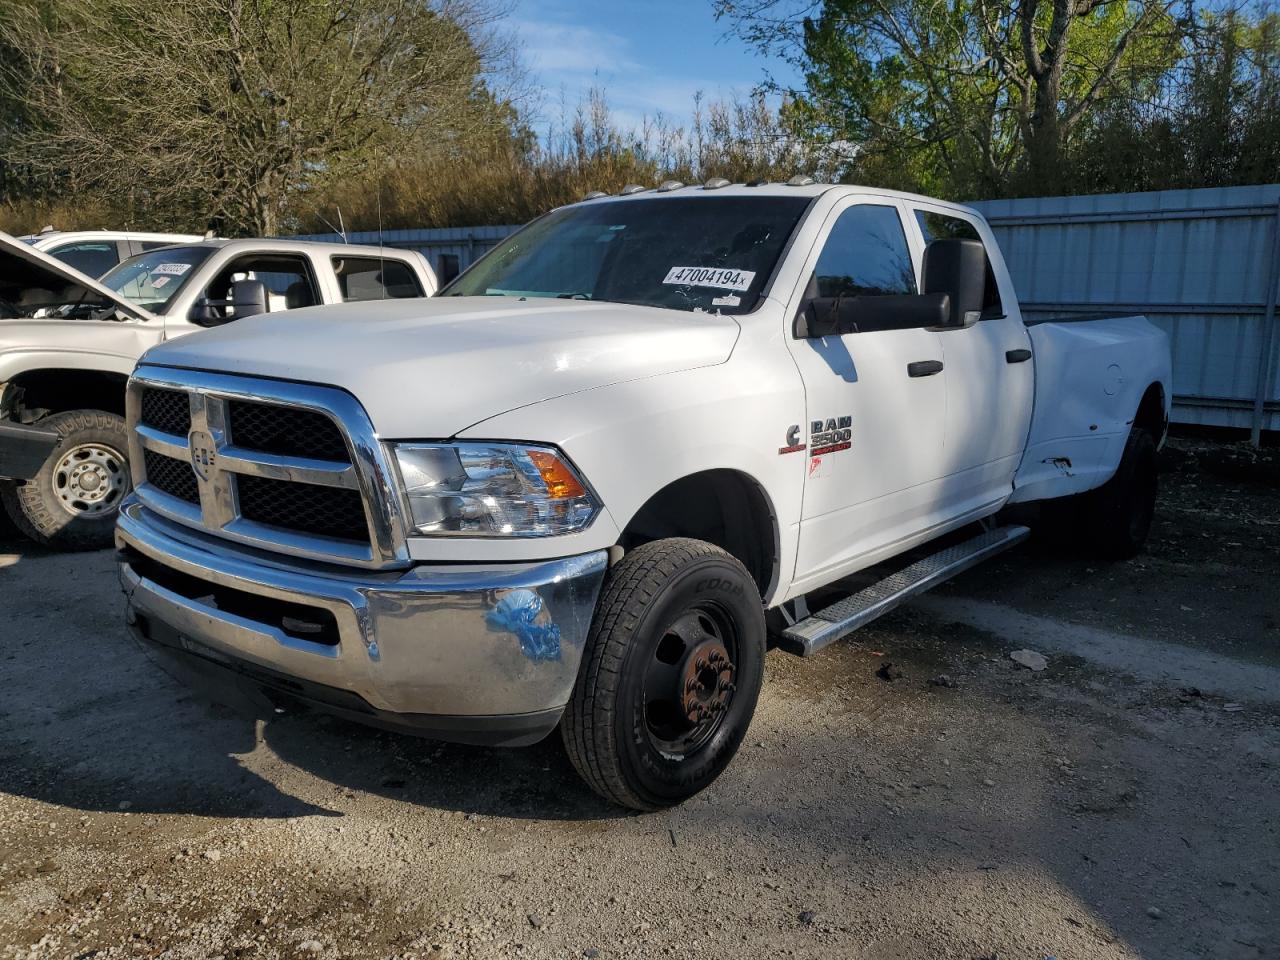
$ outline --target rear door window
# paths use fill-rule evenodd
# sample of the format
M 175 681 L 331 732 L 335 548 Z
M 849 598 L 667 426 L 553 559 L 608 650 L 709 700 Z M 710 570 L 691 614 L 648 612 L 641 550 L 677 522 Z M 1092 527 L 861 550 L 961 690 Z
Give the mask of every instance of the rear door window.
M 51 250 L 52 256 L 91 278 L 99 278 L 121 262 L 118 247 L 115 241 L 98 241 L 73 243 Z
M 333 257 L 331 259 L 344 302 L 364 301 L 385 299 L 422 297 L 424 293 L 422 287 L 410 266 L 402 260 L 387 258 Z

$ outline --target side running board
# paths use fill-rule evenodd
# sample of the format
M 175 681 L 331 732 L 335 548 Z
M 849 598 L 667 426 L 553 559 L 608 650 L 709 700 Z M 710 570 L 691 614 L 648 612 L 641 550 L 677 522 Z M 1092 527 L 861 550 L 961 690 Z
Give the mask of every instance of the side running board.
M 1029 536 L 1031 530 L 1026 526 L 1009 525 L 986 531 L 971 539 L 924 558 L 794 624 L 783 631 L 781 647 L 789 652 L 804 656 L 809 656 L 893 609 L 903 602 L 940 584 L 975 565 L 1018 544 Z

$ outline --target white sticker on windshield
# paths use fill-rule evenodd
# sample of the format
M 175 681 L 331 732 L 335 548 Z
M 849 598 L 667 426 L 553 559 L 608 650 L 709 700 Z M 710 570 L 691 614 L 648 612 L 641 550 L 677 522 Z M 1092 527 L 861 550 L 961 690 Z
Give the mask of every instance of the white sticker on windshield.
M 735 294 L 728 294 L 726 295 L 713 298 L 711 302 L 712 306 L 719 307 L 738 307 L 741 303 L 741 298 Z
M 178 262 L 172 263 L 160 263 L 150 271 L 152 275 L 164 275 L 181 276 L 190 270 L 192 264 Z
M 171 277 L 167 276 L 159 276 L 153 278 L 151 281 L 151 286 L 156 289 L 161 288 L 170 282 Z
M 663 282 L 665 284 L 700 286 L 744 291 L 749 288 L 755 275 L 755 271 L 748 271 L 724 268 L 710 268 L 681 266 L 671 268 Z

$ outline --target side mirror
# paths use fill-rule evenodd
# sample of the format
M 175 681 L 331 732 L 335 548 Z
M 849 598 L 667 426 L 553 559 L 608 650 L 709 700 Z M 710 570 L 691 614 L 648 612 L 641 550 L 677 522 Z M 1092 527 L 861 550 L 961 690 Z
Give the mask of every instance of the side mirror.
M 970 239 L 940 238 L 930 242 L 925 249 L 923 263 L 923 289 L 926 294 L 947 294 L 950 298 L 949 314 L 940 325 L 950 327 L 969 326 L 980 318 L 984 305 L 987 270 L 986 252 L 980 241 Z
M 246 279 L 233 281 L 231 303 L 233 307 L 235 319 L 242 319 L 251 316 L 268 312 L 268 297 L 264 282 L 257 280 Z
M 796 337 L 814 339 L 845 334 L 934 327 L 945 324 L 950 314 L 950 300 L 947 294 L 928 294 L 924 295 L 904 295 L 817 297 L 810 299 L 796 318 Z
M 219 313 L 214 302 L 209 300 L 208 296 L 201 296 L 194 303 L 189 313 L 188 318 L 191 322 L 201 326 L 210 327 L 220 325 L 228 320 Z

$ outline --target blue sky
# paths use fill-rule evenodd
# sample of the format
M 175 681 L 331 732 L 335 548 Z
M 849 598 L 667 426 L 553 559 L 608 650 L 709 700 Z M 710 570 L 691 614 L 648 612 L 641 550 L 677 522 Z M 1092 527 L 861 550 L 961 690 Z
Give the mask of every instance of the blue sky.
M 674 124 L 688 123 L 695 91 L 701 90 L 709 101 L 748 93 L 770 73 L 783 83 L 795 83 L 793 71 L 783 62 L 766 58 L 728 34 L 728 24 L 715 20 L 710 0 L 517 0 L 509 24 L 514 30 L 527 70 L 545 92 L 537 126 L 544 132 L 548 121 L 559 118 L 562 98 L 572 109 L 592 85 L 604 87 L 617 120 L 624 126 L 638 125 L 642 117 L 661 114 Z

